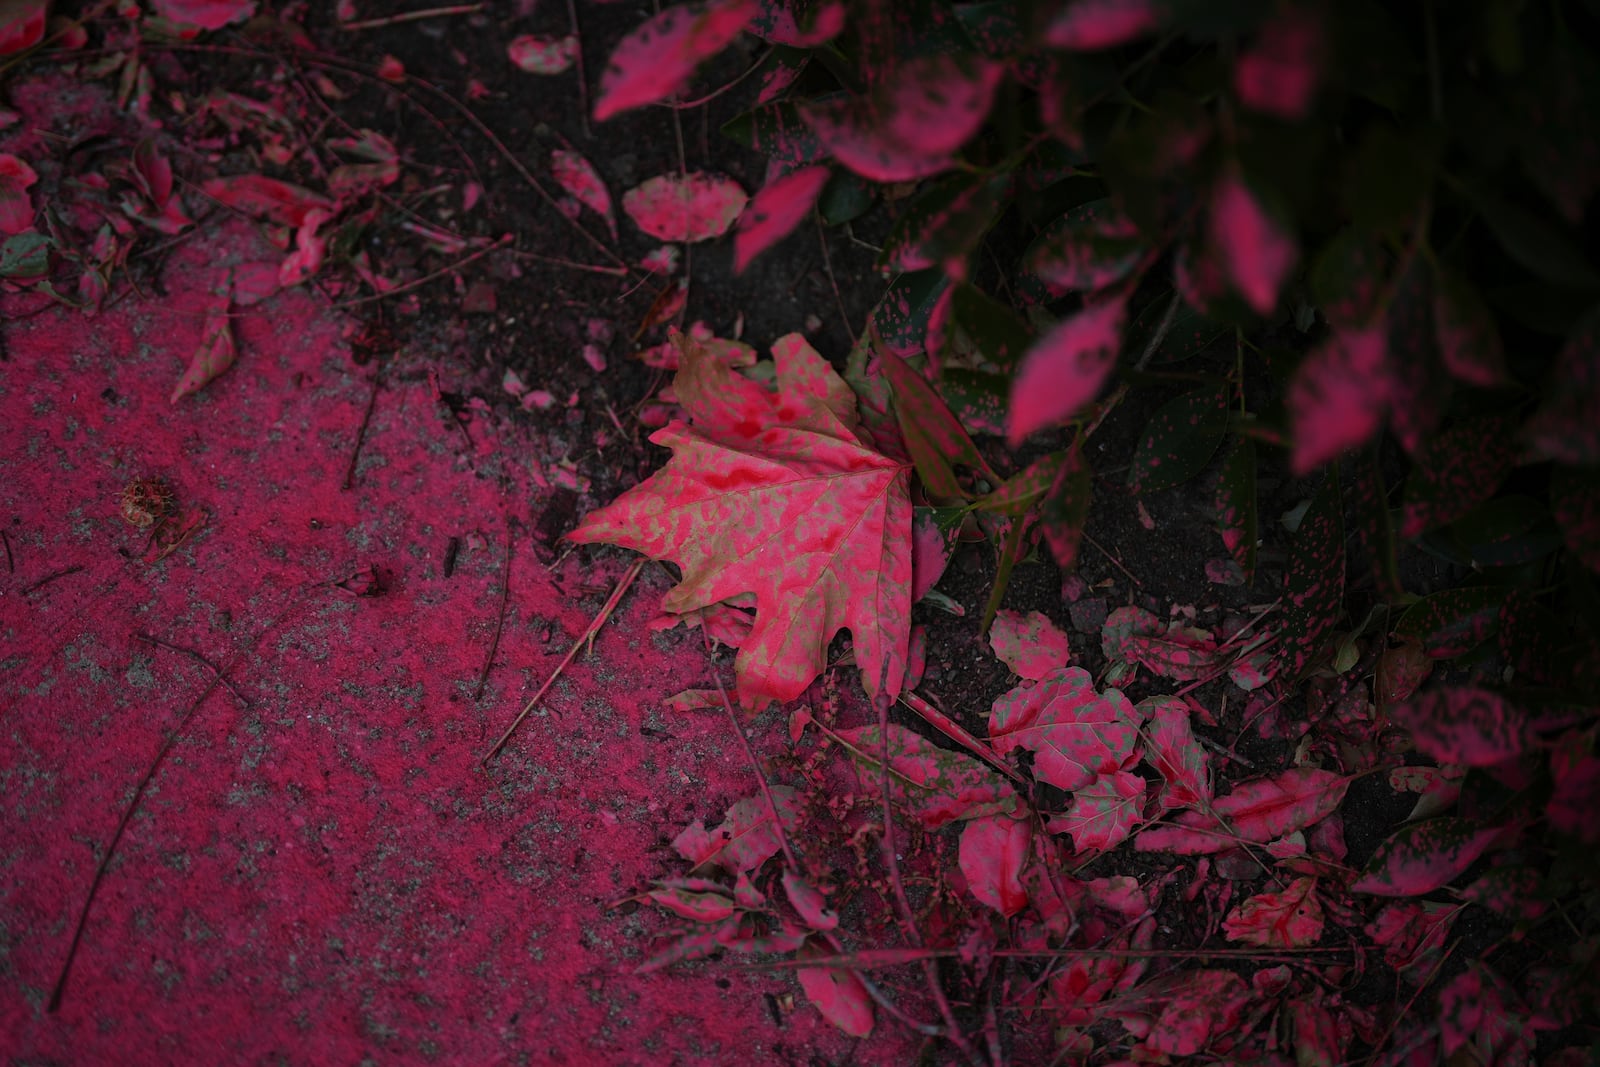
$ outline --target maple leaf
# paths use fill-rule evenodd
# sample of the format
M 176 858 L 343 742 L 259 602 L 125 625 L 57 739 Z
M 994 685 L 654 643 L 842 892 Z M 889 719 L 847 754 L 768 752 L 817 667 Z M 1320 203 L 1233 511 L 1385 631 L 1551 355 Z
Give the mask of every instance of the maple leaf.
M 685 341 L 673 390 L 691 423 L 674 420 L 650 438 L 675 453 L 664 469 L 593 515 L 568 536 L 577 543 L 609 542 L 678 564 L 684 579 L 663 598 L 663 610 L 684 614 L 742 593 L 754 594 L 757 614 L 735 662 L 740 702 L 751 711 L 796 697 L 825 669 L 828 641 L 848 627 L 868 693 L 876 695 L 882 674 L 890 698 L 898 695 L 907 667 L 910 640 L 912 511 L 908 489 L 910 465 L 884 457 L 858 437 L 855 399 L 848 386 L 800 334 L 790 334 L 773 345 L 776 391 L 743 377 L 691 341 Z

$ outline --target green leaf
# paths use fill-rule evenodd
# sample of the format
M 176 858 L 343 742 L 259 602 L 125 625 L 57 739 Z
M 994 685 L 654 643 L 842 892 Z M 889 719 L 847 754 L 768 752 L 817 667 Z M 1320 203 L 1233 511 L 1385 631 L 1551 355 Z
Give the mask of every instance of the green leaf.
M 936 501 L 965 500 L 966 494 L 954 474 L 953 464 L 960 464 L 984 474 L 992 483 L 999 480 L 958 421 L 925 378 L 893 353 L 881 352 L 880 358 L 895 395 L 895 410 L 907 448 L 928 493 Z
M 1493 634 L 1498 626 L 1500 608 L 1506 597 L 1506 590 L 1487 586 L 1475 586 L 1440 591 L 1424 598 L 1409 608 L 1396 624 L 1394 632 L 1398 637 L 1418 640 L 1426 654 L 1435 659 L 1454 658 L 1472 650 Z
M 823 160 L 828 154 L 793 102 L 777 101 L 756 108 L 730 120 L 721 127 L 722 134 L 747 147 L 762 153 L 791 170 Z
M 926 340 L 930 315 L 950 284 L 942 271 L 928 270 L 900 275 L 890 286 L 872 313 L 872 323 L 880 338 L 889 349 L 904 357 L 922 350 Z
M 1032 342 L 1032 332 L 1022 318 L 1009 307 L 970 285 L 963 284 L 956 287 L 952 299 L 950 318 L 950 340 L 960 350 L 971 351 L 1000 371 L 1010 371 Z
M 1082 454 L 1080 438 L 1066 452 L 1043 505 L 1040 522 L 1042 534 L 1059 566 L 1069 572 L 1075 565 L 1091 502 L 1092 470 Z
M 1477 567 L 1514 567 L 1531 562 L 1553 551 L 1561 545 L 1560 533 L 1553 520 L 1540 501 L 1526 495 L 1510 494 L 1488 501 L 1471 514 L 1453 525 L 1448 532 Z
M 1406 596 L 1398 576 L 1395 540 L 1387 500 L 1387 493 L 1374 448 L 1363 449 L 1356 463 L 1352 500 L 1355 517 L 1356 532 L 1371 569 L 1378 592 L 1388 603 L 1396 603 Z
M 1243 572 L 1246 582 L 1253 580 L 1256 562 L 1258 534 L 1257 485 L 1255 447 L 1251 439 L 1239 436 L 1226 457 L 1217 492 L 1217 508 L 1221 535 L 1225 545 Z
M 818 198 L 816 209 L 825 226 L 835 227 L 854 220 L 867 213 L 874 205 L 876 192 L 874 184 L 848 171 L 835 170 Z
M 1128 484 L 1135 492 L 1158 491 L 1176 486 L 1199 474 L 1209 463 L 1226 432 L 1230 384 L 1224 380 L 1184 394 L 1168 402 L 1158 409 L 1146 425 L 1130 468 Z
M 957 173 L 931 183 L 910 201 L 890 232 L 880 257 L 880 266 L 891 271 L 913 271 L 940 266 L 955 277 L 964 274 L 964 259 L 984 237 L 1011 184 L 1009 173 L 997 176 Z
M 1005 432 L 1005 418 L 1010 379 L 1002 375 L 956 368 L 944 370 L 940 380 L 940 391 L 953 412 L 968 432 L 1001 435 Z
M 1462 274 L 1440 265 L 1434 276 L 1433 313 L 1437 345 L 1442 362 L 1454 377 L 1469 384 L 1489 388 L 1504 384 L 1507 380 L 1504 351 L 1498 325 L 1482 297 Z
M 1428 440 L 1414 457 L 1414 465 L 1405 487 L 1400 535 L 1408 539 L 1466 516 L 1495 495 L 1516 462 L 1519 447 L 1516 432 L 1519 421 L 1514 412 L 1501 412 L 1462 419 Z
M 1164 338 L 1152 355 L 1152 364 L 1171 364 L 1187 359 L 1204 351 L 1231 331 L 1231 327 L 1208 318 L 1180 300 Z M 1126 331 L 1124 347 L 1127 352 L 1143 354 L 1166 313 L 1171 295 L 1170 291 L 1152 300 L 1142 308 Z
M 1295 678 L 1316 658 L 1325 636 L 1342 615 L 1346 568 L 1342 512 L 1337 478 L 1330 473 L 1305 513 L 1290 547 L 1285 589 L 1284 620 L 1279 632 L 1279 674 Z
M 38 278 L 49 271 L 50 253 L 55 243 L 45 235 L 31 230 L 9 237 L 0 249 L 0 277 L 13 278 L 24 280 Z
M 1586 290 L 1600 288 L 1600 276 L 1577 245 L 1544 219 L 1521 207 L 1486 194 L 1481 194 L 1474 199 L 1485 223 L 1508 254 L 1521 265 L 1549 282 Z
M 1006 481 L 992 492 L 974 502 L 974 507 L 994 514 L 1017 518 L 1032 509 L 1046 497 L 1067 457 L 1067 451 L 1060 451 L 1042 457 L 1031 464 L 1024 470 Z
M 1047 227 L 1030 246 L 1024 258 L 1027 271 L 1043 281 L 1053 295 L 1101 290 L 1127 277 L 1138 264 L 1147 246 L 1133 222 L 1115 208 L 1108 198 L 1078 206 Z

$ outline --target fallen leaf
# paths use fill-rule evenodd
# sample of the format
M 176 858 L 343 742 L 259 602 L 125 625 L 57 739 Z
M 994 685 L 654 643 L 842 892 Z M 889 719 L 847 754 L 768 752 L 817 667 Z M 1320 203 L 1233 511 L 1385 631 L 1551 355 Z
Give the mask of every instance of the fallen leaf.
M 773 345 L 776 391 L 750 380 L 687 340 L 673 388 L 691 423 L 672 422 L 650 439 L 675 451 L 666 467 L 588 519 L 568 537 L 575 541 L 615 543 L 679 565 L 684 579 L 663 599 L 664 610 L 680 613 L 702 608 L 743 592 L 757 595 L 755 623 L 735 662 L 740 701 L 750 711 L 797 697 L 827 665 L 827 644 L 840 629 L 849 628 L 865 688 L 874 695 L 883 674 L 890 699 L 898 693 L 905 673 L 910 633 L 911 519 L 908 467 L 865 446 L 857 435 L 856 401 L 848 386 L 801 336 L 793 333 Z
M 834 930 L 838 925 L 839 919 L 838 913 L 828 906 L 826 897 L 805 879 L 790 868 L 785 868 L 782 879 L 786 895 L 803 921 L 812 929 L 822 931 Z
M 832 173 L 826 166 L 810 166 L 768 182 L 745 207 L 739 218 L 735 241 L 735 272 L 742 272 L 753 258 L 792 232 L 808 215 Z
M 1019 677 L 1028 680 L 1038 680 L 1071 662 L 1071 653 L 1067 636 L 1043 612 L 1031 611 L 1026 614 L 1003 608 L 997 613 L 990 630 L 989 641 L 997 656 Z
M 1034 773 L 1039 780 L 1068 791 L 1082 787 L 1101 775 L 1120 771 L 1136 760 L 1141 714 L 1118 689 L 1108 689 L 1103 695 L 1094 689 L 1092 677 L 1081 668 L 1071 667 L 1055 670 L 1037 682 L 1026 683 L 997 698 L 991 710 L 988 733 L 997 753 L 1002 754 L 1021 747 L 1034 753 Z
M 33 47 L 43 38 L 49 6 L 48 0 L 12 0 L 0 5 L 0 55 L 11 55 Z
M 1197 1057 L 1213 1040 L 1234 1032 L 1252 995 L 1242 978 L 1232 972 L 1218 970 L 1179 971 L 1161 976 L 1139 987 L 1137 996 L 1128 998 L 1128 1006 L 1113 1006 L 1107 1013 L 1111 1018 L 1120 1020 L 1137 1036 L 1144 1035 L 1146 1047 L 1153 1052 L 1176 1057 Z
M 1181 619 L 1164 625 L 1153 613 L 1131 605 L 1112 612 L 1102 626 L 1102 652 L 1111 664 L 1129 667 L 1142 666 L 1160 676 L 1183 681 L 1194 680 L 1207 674 L 1215 665 L 1217 645 L 1208 631 L 1186 626 Z M 1118 671 L 1112 676 L 1119 682 L 1130 679 L 1134 671 Z
M 620 112 L 660 101 L 683 90 L 699 63 L 725 48 L 746 26 L 759 10 L 754 0 L 721 0 L 717 2 L 684 4 L 660 12 L 633 31 L 616 47 L 601 77 L 599 95 L 595 107 L 595 119 L 601 122 Z
M 1189 707 L 1179 697 L 1157 696 L 1140 701 L 1139 709 L 1150 718 L 1146 733 L 1148 741 L 1145 759 L 1163 778 L 1164 784 L 1158 799 L 1162 809 L 1185 808 L 1204 808 L 1213 798 L 1208 754 L 1193 736 Z
M 1228 940 L 1271 949 L 1302 948 L 1315 944 L 1320 938 L 1324 927 L 1323 909 L 1315 893 L 1316 879 L 1308 877 L 1294 879 L 1283 891 L 1257 894 L 1244 901 L 1223 921 L 1223 929 Z
M 981 762 L 957 752 L 939 747 L 905 728 L 889 724 L 889 789 L 891 801 L 909 811 L 925 829 L 936 829 L 953 821 L 1013 813 L 1019 807 L 1019 797 L 1003 776 Z M 864 788 L 876 793 L 881 788 L 883 743 L 877 726 L 838 731 L 837 736 L 852 747 L 851 755 Z
M 733 179 L 699 172 L 684 175 L 669 174 L 650 179 L 623 195 L 623 209 L 645 233 L 662 240 L 693 243 L 718 237 L 729 229 L 745 207 L 749 197 Z
M 1138 775 L 1123 770 L 1100 776 L 1094 781 L 1075 790 L 1067 812 L 1048 820 L 1047 830 L 1071 835 L 1076 851 L 1108 850 L 1125 841 L 1140 821 L 1147 782 Z
M 713 830 L 708 831 L 699 819 L 674 838 L 673 847 L 697 869 L 715 865 L 735 874 L 756 869 L 780 849 L 780 839 L 765 797 L 760 795 L 738 801 L 728 809 L 724 821 Z M 779 816 L 788 832 L 794 832 L 800 817 L 798 794 L 789 786 L 773 785 L 772 792 Z
M 999 815 L 970 820 L 961 833 L 959 848 L 959 865 L 974 898 L 1008 918 L 1027 907 L 1028 897 L 1022 883 L 1022 873 L 1030 859 L 1032 843 L 1032 820 Z
M 583 155 L 562 148 L 552 151 L 551 166 L 552 173 L 558 185 L 582 204 L 604 218 L 614 238 L 617 236 L 617 226 L 609 191 L 593 165 Z
M 224 206 L 286 226 L 299 228 L 312 211 L 332 212 L 335 205 L 325 197 L 299 186 L 260 175 L 248 174 L 208 180 L 204 186 L 204 192 Z
M 236 349 L 231 327 L 228 301 L 208 312 L 202 330 L 202 341 L 193 355 L 187 368 L 170 397 L 170 402 L 175 403 L 182 398 L 198 391 L 229 368 L 235 361 Z
M 525 72 L 542 75 L 555 75 L 563 73 L 572 67 L 579 54 L 580 44 L 577 37 L 570 35 L 559 37 L 545 37 L 530 35 L 521 35 L 512 39 L 507 46 L 508 57 L 517 68 Z
M 871 998 L 859 977 L 844 967 L 801 967 L 797 973 L 797 978 L 807 998 L 827 1021 L 848 1035 L 860 1038 L 868 1036 L 874 1028 L 874 1010 Z
M 668 886 L 650 891 L 647 895 L 652 902 L 681 917 L 703 923 L 719 922 L 735 913 L 737 909 L 734 902 L 719 884 L 706 879 L 684 879 L 683 882 L 695 883 L 693 888 L 686 886 Z
M 1254 779 L 1239 784 L 1230 794 L 1213 800 L 1209 812 L 1183 811 L 1173 823 L 1161 825 L 1139 833 L 1134 845 L 1138 851 L 1167 851 L 1190 855 L 1222 852 L 1242 842 L 1264 844 L 1292 832 L 1312 826 L 1339 808 L 1351 779 L 1315 768 L 1294 768 L 1273 776 Z

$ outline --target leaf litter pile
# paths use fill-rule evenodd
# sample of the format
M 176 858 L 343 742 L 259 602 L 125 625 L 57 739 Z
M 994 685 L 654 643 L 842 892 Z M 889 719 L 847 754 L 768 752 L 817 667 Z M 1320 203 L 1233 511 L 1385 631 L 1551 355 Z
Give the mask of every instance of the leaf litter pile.
M 656 627 L 688 626 L 707 652 L 705 685 L 658 697 L 671 716 L 721 716 L 753 784 L 716 819 L 665 828 L 677 857 L 614 909 L 647 901 L 662 920 L 638 974 L 719 956 L 714 966 L 792 971 L 800 994 L 833 1026 L 856 1038 L 889 1026 L 920 1036 L 933 1059 L 982 1063 L 1584 1063 L 1595 1001 L 1593 922 L 1532 891 L 1550 857 L 1534 827 L 1593 844 L 1600 761 L 1564 741 L 1586 709 L 1521 705 L 1454 662 L 1494 636 L 1506 609 L 1467 590 L 1418 598 L 1388 639 L 1345 617 L 1346 506 L 1336 478 L 1308 484 L 1286 540 L 1258 529 L 1253 442 L 1242 437 L 1222 455 L 1211 511 L 1219 537 L 1204 571 L 1220 603 L 1198 608 L 1115 578 L 1067 577 L 1050 611 L 1005 608 L 1011 576 L 1073 567 L 1092 532 L 1086 437 L 1045 456 L 1021 446 L 1095 399 L 1130 328 L 1124 279 L 1143 267 L 1126 218 L 1085 211 L 1029 267 L 1042 285 L 1104 297 L 1041 335 L 1000 346 L 1019 366 L 1007 412 L 956 404 L 910 364 L 895 327 L 929 314 L 925 294 L 892 291 L 846 357 L 786 331 L 762 360 L 735 323 L 725 338 L 688 316 L 695 245 L 728 251 L 738 272 L 810 221 L 836 172 L 904 183 L 944 172 L 987 113 L 1002 71 L 925 57 L 870 110 L 853 98 L 801 105 L 782 122 L 746 131 L 778 160 L 803 140 L 819 152 L 772 168 L 753 196 L 736 178 L 683 164 L 611 192 L 604 167 L 569 145 L 550 148 L 535 175 L 512 156 L 499 161 L 561 217 L 571 242 L 560 258 L 471 216 L 494 191 L 466 153 L 458 170 L 418 165 L 396 138 L 340 119 L 341 77 L 406 86 L 405 63 L 388 54 L 367 73 L 313 51 L 265 98 L 217 88 L 193 104 L 182 135 L 153 124 L 169 48 L 231 26 L 249 45 L 297 30 L 245 3 L 153 3 L 151 25 L 106 28 L 97 7 L 50 30 L 76 78 L 107 80 L 140 135 L 104 166 L 46 160 L 49 138 L 13 138 L 0 156 L 0 223 L 6 296 L 94 313 L 141 280 L 158 285 L 162 248 L 221 212 L 257 223 L 280 254 L 233 269 L 170 396 L 182 404 L 243 361 L 231 318 L 289 288 L 310 285 L 343 305 L 418 309 L 430 283 L 453 285 L 461 314 L 491 313 L 527 262 L 638 293 L 629 372 L 652 385 L 613 426 L 625 445 L 643 426 L 666 463 L 612 501 L 595 501 L 575 451 L 532 458 L 536 481 L 599 505 L 564 533 L 569 543 L 624 548 L 675 568 Z M 685 93 L 699 65 L 749 29 L 783 48 L 827 41 L 847 5 L 791 5 L 724 0 L 666 8 L 621 40 L 582 106 L 598 123 Z M 1200 474 L 1220 450 L 1227 389 L 1189 392 L 1152 413 L 1129 473 L 1132 494 L 1159 493 Z M 1376 357 L 1359 331 L 1345 331 L 1316 354 L 1288 399 L 1300 425 L 1293 465 L 1303 474 L 1359 438 L 1339 391 Z M 1214 239 L 1246 304 L 1270 311 L 1296 255 L 1239 180 L 1213 190 Z M 567 32 L 515 35 L 502 49 L 518 76 L 556 81 L 583 71 L 576 15 Z M 504 366 L 494 401 L 533 415 L 580 408 L 579 394 Z M 204 524 L 141 491 L 131 503 L 162 559 Z M 603 375 L 627 331 L 589 316 L 569 331 L 574 360 Z M 923 244 L 903 225 L 886 240 L 885 263 L 902 272 L 953 262 L 967 250 Z M 44 3 L 19 3 L 0 15 L 0 49 L 20 54 L 42 41 Z M 984 294 L 960 288 L 939 301 L 957 357 L 963 324 L 984 320 Z M 1079 3 L 1062 40 L 1152 5 Z M 1452 505 L 1423 484 L 1399 519 L 1412 535 Z M 752 721 L 786 723 L 788 745 L 758 752 L 746 732 Z M 989 541 L 993 580 L 975 596 L 961 567 Z M 1245 584 L 1264 590 L 1261 544 L 1277 551 L 1283 585 L 1251 604 Z M 491 404 L 435 389 L 463 430 Z M 993 193 L 975 177 L 935 210 L 959 214 Z M 758 90 L 764 105 L 799 76 L 777 62 Z M 634 566 L 584 636 L 590 643 L 641 569 Z M 72 60 L 92 31 L 105 37 L 97 59 Z M 329 112 L 320 140 L 305 132 L 313 104 Z M 1503 440 L 1491 425 L 1455 443 Z M 1554 786 L 1529 791 L 1535 768 Z

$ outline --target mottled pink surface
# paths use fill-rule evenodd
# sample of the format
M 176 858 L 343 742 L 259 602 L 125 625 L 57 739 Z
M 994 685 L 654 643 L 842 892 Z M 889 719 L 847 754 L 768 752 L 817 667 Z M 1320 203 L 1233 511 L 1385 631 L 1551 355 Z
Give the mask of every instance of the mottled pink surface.
M 409 346 L 380 392 L 354 490 L 341 491 L 373 369 L 354 366 L 341 336 L 349 322 L 302 290 L 238 312 L 239 363 L 194 398 L 167 403 L 230 266 L 274 256 L 246 225 L 184 243 L 165 269 L 169 297 L 129 298 L 94 319 L 58 310 L 3 324 L 10 361 L 0 363 L 0 525 L 8 534 L 15 571 L 0 558 L 0 1045 L 9 1058 L 66 1063 L 712 1063 L 841 1061 L 853 1044 L 818 1019 L 787 974 L 738 970 L 739 958 L 637 977 L 630 973 L 665 922 L 649 907 L 627 914 L 607 906 L 681 867 L 664 843 L 694 817 L 713 819 L 755 787 L 722 717 L 666 717 L 662 697 L 710 681 L 698 638 L 646 629 L 667 579 L 649 569 L 610 625 L 486 773 L 477 760 L 593 616 L 622 568 L 621 555 L 547 569 L 524 532 L 514 560 L 504 632 L 484 699 L 471 700 L 496 614 L 508 516 L 527 526 L 545 506 L 527 468 L 546 442 L 531 430 L 482 413 L 470 425 L 474 455 L 435 404 L 425 369 L 459 377 L 470 354 Z M 120 846 L 90 917 L 61 1012 L 44 1011 L 100 854 L 164 736 L 211 680 L 199 662 L 138 640 L 142 632 L 197 650 L 222 667 L 249 706 L 221 687 L 210 694 L 156 776 Z M 164 478 L 210 523 L 163 562 L 143 563 L 144 536 L 119 519 L 116 494 L 139 476 Z M 371 564 L 385 577 L 386 593 L 362 600 L 324 584 Z M 880 1035 L 855 1052 L 859 1061 L 896 1062 L 905 1039 L 880 1020 Z M 796 1010 L 775 1021 L 765 994 L 795 994 Z M 449 537 L 465 541 L 453 578 L 441 573 Z M 30 584 L 69 565 L 83 568 L 25 594 Z

